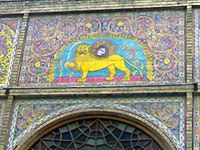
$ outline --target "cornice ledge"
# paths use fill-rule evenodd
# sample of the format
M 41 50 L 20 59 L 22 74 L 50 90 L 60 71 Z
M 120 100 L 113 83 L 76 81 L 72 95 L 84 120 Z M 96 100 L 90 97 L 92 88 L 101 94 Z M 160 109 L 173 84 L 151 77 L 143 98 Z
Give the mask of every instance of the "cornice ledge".
M 60 2 L 42 2 L 22 3 L 12 3 L 8 5 L 9 4 L 4 3 L 0 3 L 0 14 L 21 14 L 25 12 L 36 13 L 41 13 L 56 12 L 60 12 L 79 11 L 89 11 L 106 10 L 125 9 L 152 8 L 154 8 L 181 7 L 185 6 L 190 5 L 192 5 L 186 2 L 178 3 L 180 2 L 134 2 L 130 3 L 130 1 L 126 2 L 122 2 L 124 3 L 116 2 L 109 2 L 105 3 L 97 2 L 93 2 L 87 3 L 89 2 L 81 3 L 83 2 L 78 3 Z
M 75 95 L 94 94 L 133 94 L 152 93 L 178 93 L 195 92 L 196 88 L 196 85 L 194 84 L 178 84 L 176 85 L 151 85 L 127 86 L 121 87 L 123 86 L 117 87 L 61 87 L 41 88 L 27 87 L 21 88 L 23 87 L 13 87 L 6 90 L 8 90 L 10 95 L 17 96 L 36 96 L 55 95 Z

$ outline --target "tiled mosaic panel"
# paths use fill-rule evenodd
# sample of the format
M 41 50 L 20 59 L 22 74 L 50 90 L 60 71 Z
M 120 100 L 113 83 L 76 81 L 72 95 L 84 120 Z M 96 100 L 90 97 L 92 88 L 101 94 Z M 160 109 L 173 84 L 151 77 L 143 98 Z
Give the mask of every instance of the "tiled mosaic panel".
M 200 105 L 199 101 L 200 97 L 195 97 L 194 102 L 194 138 L 193 136 L 194 142 L 194 150 L 199 150 L 200 146 L 199 148 L 200 144 L 200 138 L 199 140 L 200 136 L 200 125 L 199 127 L 200 123 Z
M 131 85 L 136 84 L 163 84 L 184 82 L 184 47 L 185 43 L 184 38 L 184 11 L 161 11 L 139 12 L 92 13 L 82 14 L 59 15 L 43 16 L 30 16 L 22 66 L 19 84 L 23 86 L 99 86 Z
M 0 134 L 1 132 L 2 124 L 3 120 L 3 116 L 4 106 L 4 102 L 2 101 L 0 101 Z
M 9 147 L 11 148 L 18 143 L 21 139 L 23 137 L 39 125 L 45 122 L 51 118 L 69 111 L 74 110 L 81 110 L 92 107 L 102 107 L 118 109 L 128 111 L 143 117 L 151 122 L 160 128 L 170 137 L 177 147 L 181 148 L 185 148 L 184 139 L 184 132 L 185 128 L 184 121 L 185 123 L 184 110 L 184 98 L 177 98 L 173 97 L 169 98 L 162 97 L 160 98 L 143 98 L 142 100 L 139 98 L 135 98 L 134 101 L 131 99 L 114 99 L 116 100 L 110 99 L 100 100 L 96 99 L 90 100 L 79 99 L 75 100 L 74 99 L 70 100 L 46 100 L 40 101 L 36 100 L 30 101 L 18 101 L 15 105 L 13 120 L 12 125 L 12 131 L 11 131 Z
M 19 31 L 20 23 L 20 18 L 0 18 L 0 87 L 4 87 L 8 86 L 9 82 L 10 75 L 11 73 L 14 56 L 15 51 L 16 47 L 17 39 Z

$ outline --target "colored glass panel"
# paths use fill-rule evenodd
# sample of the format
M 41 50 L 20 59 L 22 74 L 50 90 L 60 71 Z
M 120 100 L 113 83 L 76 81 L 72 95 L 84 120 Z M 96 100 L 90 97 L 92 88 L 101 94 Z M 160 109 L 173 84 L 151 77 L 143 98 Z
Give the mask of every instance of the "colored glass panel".
M 87 120 L 82 120 L 73 122 L 69 124 L 65 124 L 65 125 L 54 130 L 44 136 L 33 145 L 29 150 L 50 150 L 55 149 L 60 150 L 64 150 L 68 149 L 73 150 L 131 150 L 135 149 L 140 150 L 162 150 L 161 146 L 150 136 L 146 133 L 140 129 L 134 126 L 119 121 L 107 119 L 89 119 Z

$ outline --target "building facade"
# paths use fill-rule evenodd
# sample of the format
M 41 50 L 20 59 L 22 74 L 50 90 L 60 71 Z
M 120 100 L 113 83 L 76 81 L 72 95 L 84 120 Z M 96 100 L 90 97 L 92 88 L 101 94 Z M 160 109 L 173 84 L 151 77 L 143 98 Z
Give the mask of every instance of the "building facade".
M 199 124 L 200 120 L 199 84 L 200 76 L 199 70 L 200 62 L 200 3 L 196 0 L 98 0 L 79 0 L 0 0 L 0 150 L 42 150 L 46 149 L 53 150 L 103 150 L 139 149 L 152 150 L 159 149 L 196 150 L 200 149 L 200 128 Z

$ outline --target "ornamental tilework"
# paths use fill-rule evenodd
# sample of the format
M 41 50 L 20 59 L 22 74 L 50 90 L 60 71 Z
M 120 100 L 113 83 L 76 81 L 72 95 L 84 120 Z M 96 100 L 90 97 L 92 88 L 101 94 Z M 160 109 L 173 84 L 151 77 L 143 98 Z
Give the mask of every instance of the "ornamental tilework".
M 194 76 L 195 82 L 199 82 L 200 77 L 199 72 L 199 66 L 200 62 L 199 57 L 199 50 L 200 50 L 199 46 L 200 46 L 199 42 L 200 26 L 200 11 L 198 11 L 196 10 L 194 14 L 196 14 L 193 16 L 195 16 L 194 20 L 195 34 L 195 53 L 194 57 L 195 55 L 194 66 L 195 67 Z
M 15 103 L 14 109 L 14 113 L 12 125 L 12 130 L 10 135 L 9 144 L 9 148 L 10 150 L 25 136 L 37 127 L 43 123 L 59 115 L 75 110 L 83 110 L 89 108 L 95 107 L 102 108 L 112 108 L 127 111 L 142 117 L 148 120 L 159 128 L 163 130 L 163 131 L 175 144 L 180 150 L 185 148 L 184 138 L 185 130 L 185 117 L 184 113 L 185 111 L 184 107 L 185 101 L 184 103 L 184 98 L 171 97 L 170 99 L 165 97 L 161 97 L 159 98 L 143 98 L 141 101 L 141 98 L 127 99 L 114 99 L 116 100 L 110 99 L 101 100 L 95 99 L 91 100 L 79 99 L 73 100 L 75 99 L 61 100 L 45 100 L 37 101 L 39 100 L 27 101 L 19 101 Z
M 19 86 L 34 86 L 38 87 L 45 86 L 67 86 L 71 87 L 96 86 L 114 86 L 140 84 L 167 84 L 184 82 L 185 73 L 184 72 L 184 52 L 185 42 L 184 21 L 185 15 L 183 11 L 178 10 L 174 11 L 162 11 L 140 12 L 90 13 L 80 14 L 41 16 L 30 16 L 24 52 L 22 67 L 19 82 Z
M 13 63 L 14 56 L 16 48 L 17 40 L 21 23 L 21 18 L 0 18 L 0 87 L 6 87 L 9 85 L 9 81 Z
M 194 126 L 193 124 L 194 128 L 194 138 L 193 136 L 194 142 L 194 150 L 199 150 L 200 142 L 199 138 L 200 136 L 200 127 L 199 129 L 200 125 L 199 127 L 200 121 L 200 117 L 199 112 L 200 114 L 200 108 L 199 97 L 195 97 L 194 100 Z

